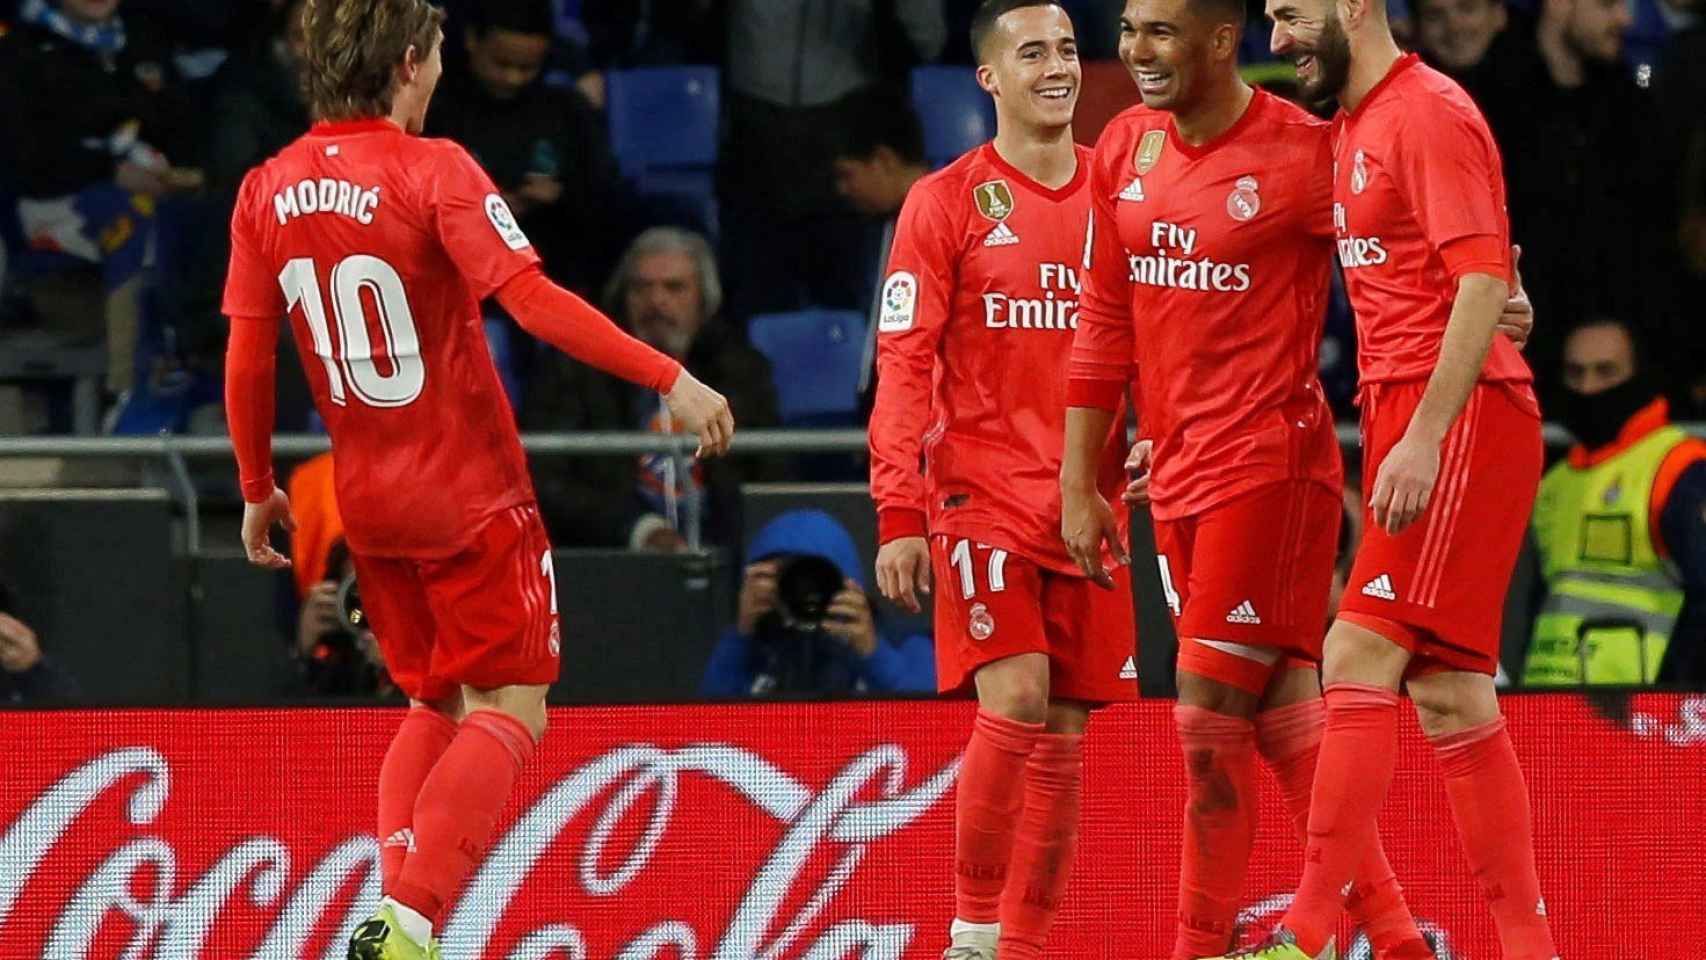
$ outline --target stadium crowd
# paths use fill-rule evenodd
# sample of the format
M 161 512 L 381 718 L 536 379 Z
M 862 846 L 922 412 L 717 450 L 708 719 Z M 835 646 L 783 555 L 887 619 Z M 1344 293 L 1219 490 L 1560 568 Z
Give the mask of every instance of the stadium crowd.
M 862 425 L 873 380 L 866 333 L 897 214 L 911 184 L 944 161 L 928 145 L 956 140 L 918 69 L 969 66 L 972 0 L 447 0 L 445 75 L 425 132 L 461 142 L 491 174 L 553 278 L 597 304 L 633 334 L 688 365 L 730 401 L 741 427 Z M 222 432 L 219 379 L 226 331 L 218 300 L 228 255 L 226 226 L 242 174 L 296 137 L 309 122 L 298 80 L 300 0 L 0 0 L 0 353 L 35 358 L 34 364 L 1 366 L 0 433 L 68 433 L 78 423 L 69 383 L 94 379 L 101 430 L 122 434 Z M 1706 3 L 1695 0 L 1390 0 L 1395 27 L 1426 60 L 1463 83 L 1484 111 L 1501 149 L 1522 276 L 1539 320 L 1527 349 L 1545 410 L 1584 444 L 1551 452 L 1580 473 L 1634 455 L 1652 462 L 1651 529 L 1635 539 L 1668 574 L 1666 633 L 1706 650 L 1706 451 L 1679 438 L 1655 454 L 1633 452 L 1668 421 L 1706 420 L 1706 339 L 1698 331 L 1706 283 Z M 686 546 L 677 505 L 700 503 L 707 542 L 740 548 L 738 488 L 754 480 L 863 478 L 859 465 L 748 455 L 682 470 L 671 458 L 538 458 L 530 465 L 554 544 L 673 552 Z M 489 302 L 485 330 L 520 425 L 527 431 L 666 430 L 657 397 L 544 348 Z M 854 346 L 836 354 L 856 388 L 827 407 L 800 408 L 792 355 L 758 332 L 778 316 L 817 318 Z M 884 658 L 871 674 L 831 659 L 801 669 L 833 673 L 836 689 L 923 689 L 914 645 L 869 626 L 855 644 Z M 298 647 L 309 663 L 335 624 L 335 515 L 299 588 Z M 1341 419 L 1353 418 L 1354 345 L 1348 307 L 1338 287 L 1321 353 L 1322 377 Z M 728 659 L 754 641 L 760 584 L 749 583 L 705 690 L 730 694 L 778 682 Z M 1112 60 L 1121 0 L 1067 0 L 1085 59 Z M 298 364 L 281 362 L 276 430 L 296 433 L 320 428 Z M 654 128 L 708 109 L 713 155 L 677 166 L 643 150 L 692 139 L 687 130 Z M 1243 48 L 1248 76 L 1288 93 L 1255 3 Z M 1136 102 L 1129 78 L 1120 69 L 1086 74 L 1084 99 Z M 647 79 L 682 90 L 688 106 L 668 119 L 645 108 Z M 328 476 L 303 470 L 290 490 L 297 504 L 330 503 Z M 317 688 L 343 689 L 369 682 L 361 664 L 315 673 Z M 843 561 L 845 531 L 829 552 L 856 607 L 866 572 Z M 198 479 L 235 505 L 232 480 Z M 1536 516 L 1539 540 L 1569 522 Z M 93 349 L 101 359 L 94 370 L 69 360 Z M 1077 138 L 1093 143 L 1099 124 L 1080 122 Z M 8 659 L 34 670 L 39 654 Z

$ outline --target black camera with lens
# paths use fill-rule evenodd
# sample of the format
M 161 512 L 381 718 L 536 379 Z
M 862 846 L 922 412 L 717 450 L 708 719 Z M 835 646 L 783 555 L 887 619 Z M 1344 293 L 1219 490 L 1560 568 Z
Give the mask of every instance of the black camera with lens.
M 337 594 L 339 615 L 343 626 L 353 635 L 359 635 L 365 630 L 372 630 L 371 625 L 368 621 L 362 603 L 355 573 L 351 571 L 341 582 Z
M 834 598 L 843 588 L 843 575 L 834 564 L 821 556 L 802 554 L 788 557 L 780 567 L 777 577 L 777 606 L 784 627 L 801 631 L 816 631 L 821 629 L 826 613 Z

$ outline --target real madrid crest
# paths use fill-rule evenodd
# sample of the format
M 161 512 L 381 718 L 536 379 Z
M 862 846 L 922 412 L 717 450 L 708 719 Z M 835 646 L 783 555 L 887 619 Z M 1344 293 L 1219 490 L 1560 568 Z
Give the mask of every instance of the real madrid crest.
M 998 222 L 1004 220 L 1014 211 L 1014 199 L 1008 184 L 1003 180 L 992 180 L 980 184 L 973 188 L 974 199 L 980 213 L 987 218 Z
M 986 641 L 995 633 L 995 622 L 986 605 L 982 603 L 974 603 L 969 610 L 968 621 L 968 632 L 975 641 Z
M 1134 155 L 1134 167 L 1140 176 L 1146 174 L 1155 166 L 1159 159 L 1166 141 L 1165 130 L 1153 130 L 1146 133 L 1142 139 Z
M 1258 182 L 1254 176 L 1246 175 L 1236 180 L 1234 191 L 1229 194 L 1226 203 L 1227 212 L 1234 220 L 1242 222 L 1251 220 L 1260 210 L 1261 202 L 1257 192 Z
M 1351 176 L 1351 193 L 1360 195 L 1366 188 L 1368 181 L 1368 176 L 1365 164 L 1365 156 L 1363 150 L 1359 149 L 1355 153 L 1353 159 L 1353 166 Z

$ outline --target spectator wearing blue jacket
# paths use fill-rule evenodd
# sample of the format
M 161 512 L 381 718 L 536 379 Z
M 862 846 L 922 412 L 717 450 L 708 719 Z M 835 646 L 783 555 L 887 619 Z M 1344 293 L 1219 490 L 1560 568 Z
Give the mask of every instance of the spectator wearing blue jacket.
M 933 645 L 927 636 L 911 636 L 899 641 L 883 633 L 864 585 L 857 551 L 847 530 L 829 514 L 813 508 L 786 512 L 767 524 L 750 544 L 740 595 L 737 623 L 724 634 L 712 654 L 699 692 L 708 696 L 830 695 L 864 693 L 930 692 L 935 688 Z

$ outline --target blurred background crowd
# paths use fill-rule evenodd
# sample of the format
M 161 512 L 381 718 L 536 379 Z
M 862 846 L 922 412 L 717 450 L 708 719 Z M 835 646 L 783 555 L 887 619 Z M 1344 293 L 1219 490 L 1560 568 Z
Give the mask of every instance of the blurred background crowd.
M 872 395 L 870 316 L 896 214 L 916 179 L 993 134 L 993 111 L 972 78 L 967 28 L 976 0 L 447 0 L 445 71 L 425 131 L 463 143 L 491 173 L 555 279 L 598 304 L 635 335 L 681 359 L 730 399 L 740 427 L 861 427 Z M 298 86 L 300 0 L 0 0 L 0 435 L 219 433 L 225 320 L 218 314 L 231 206 L 242 174 L 299 135 L 309 123 Z M 1521 271 L 1539 320 L 1528 350 L 1548 416 L 1585 445 L 1552 453 L 1588 473 L 1668 421 L 1706 420 L 1706 2 L 1680 0 L 1387 0 L 1402 41 L 1467 87 L 1487 115 L 1503 155 Z M 742 486 L 769 481 L 863 481 L 858 457 L 751 455 L 686 468 L 668 456 L 534 458 L 533 473 L 555 545 L 670 554 L 687 548 L 683 502 L 708 542 L 754 562 L 731 581 L 735 609 L 703 679 L 708 694 L 756 690 L 792 669 L 847 690 L 929 689 L 928 659 L 904 628 L 881 638 L 862 584 L 870 563 L 813 517 L 801 522 L 840 575 L 826 598 L 845 637 L 805 667 L 765 667 L 748 648 L 758 619 L 783 604 L 774 557 L 796 554 L 798 528 L 758 533 L 742 519 Z M 544 348 L 489 303 L 485 331 L 524 431 L 662 430 L 657 398 Z M 1643 460 L 1651 517 L 1625 554 L 1671 578 L 1660 606 L 1706 592 L 1706 451 L 1681 437 Z M 344 557 L 324 459 L 302 465 L 289 480 L 304 528 L 288 621 L 292 649 L 313 664 L 322 634 L 350 631 L 338 611 Z M 1061 0 L 1076 24 L 1084 72 L 1075 136 L 1087 145 L 1136 92 L 1115 51 L 1122 0 Z M 1354 328 L 1341 292 L 1329 311 L 1320 361 L 1323 380 L 1342 418 L 1354 419 Z M 290 344 L 281 343 L 278 432 L 320 429 Z M 1242 54 L 1250 80 L 1288 94 L 1291 66 L 1273 61 L 1256 3 Z M 0 620 L 0 667 L 26 663 L 34 683 L 68 690 L 75 682 L 41 667 L 9 617 Z M 233 472 L 223 462 L 194 476 L 204 509 L 234 508 Z M 315 690 L 369 689 L 377 664 L 351 658 L 346 673 L 316 675 Z M 52 485 L 64 476 L 0 460 L 0 486 Z M 1706 642 L 1699 616 L 1673 609 L 1657 630 Z M 1536 516 L 1541 567 L 1553 566 L 1546 531 L 1571 521 Z M 1669 665 L 1673 679 L 1701 668 Z

